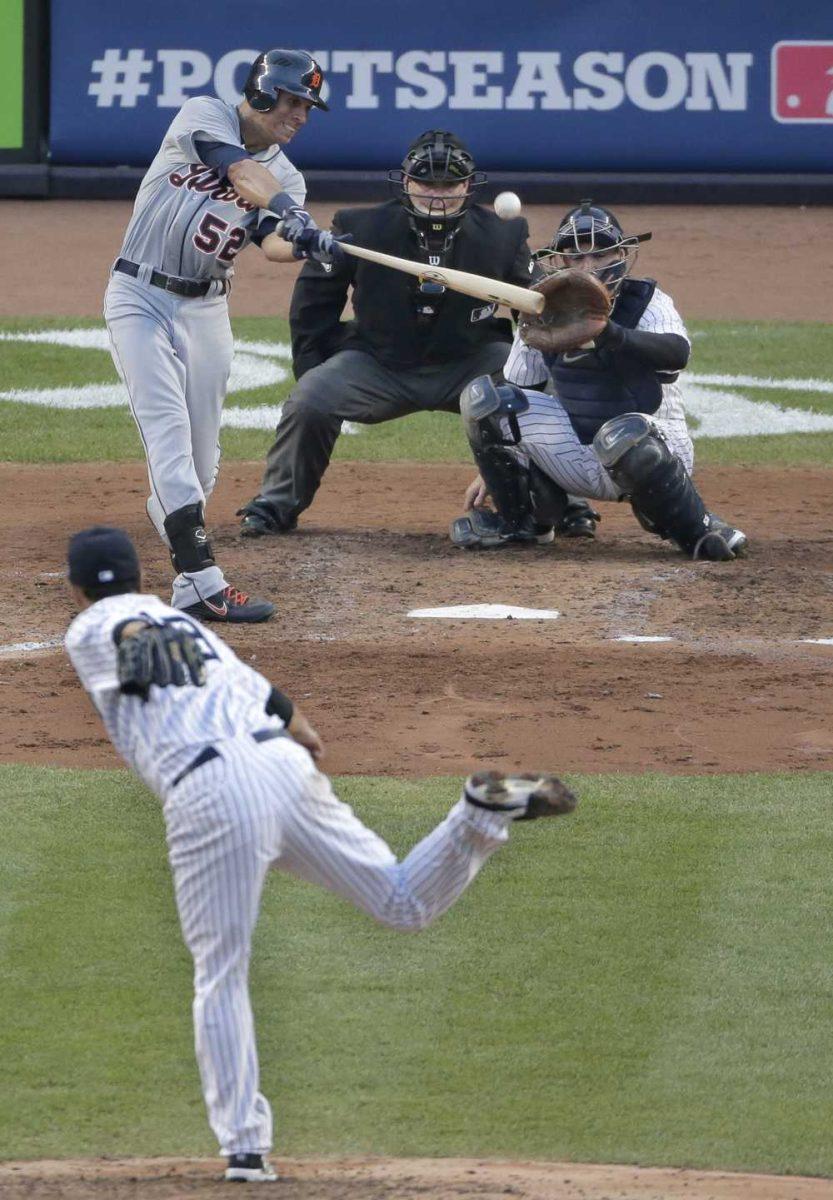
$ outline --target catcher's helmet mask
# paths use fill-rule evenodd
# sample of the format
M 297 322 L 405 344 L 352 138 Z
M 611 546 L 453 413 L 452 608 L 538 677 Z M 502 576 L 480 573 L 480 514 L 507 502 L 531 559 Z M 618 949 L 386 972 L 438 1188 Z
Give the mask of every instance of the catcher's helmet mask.
M 307 100 L 314 106 L 328 112 L 330 107 L 319 97 L 325 75 L 319 64 L 308 52 L 278 48 L 261 53 L 251 66 L 244 88 L 244 96 L 252 108 L 259 112 L 269 112 L 276 106 L 279 93 L 283 91 Z
M 621 252 L 617 261 L 596 268 L 592 272 L 607 288 L 611 296 L 615 296 L 635 263 L 640 243 L 651 239 L 651 232 L 626 236 L 618 219 L 610 210 L 589 200 L 583 200 L 578 207 L 572 209 L 563 217 L 549 246 L 536 251 L 533 256 L 548 273 L 571 266 L 571 258 L 606 255 L 615 250 Z
M 452 132 L 441 130 L 428 130 L 415 139 L 409 148 L 400 168 L 388 172 L 388 183 L 396 197 L 405 208 L 421 243 L 429 243 L 432 250 L 446 251 L 463 216 L 472 203 L 474 189 L 483 185 L 487 178 L 484 172 L 476 170 L 473 156 L 465 144 Z M 440 197 L 432 198 L 426 212 L 415 206 L 407 188 L 408 181 L 427 183 L 452 184 L 465 183 L 466 189 L 462 201 L 453 212 L 446 212 L 446 201 Z M 455 203 L 461 198 L 454 196 Z

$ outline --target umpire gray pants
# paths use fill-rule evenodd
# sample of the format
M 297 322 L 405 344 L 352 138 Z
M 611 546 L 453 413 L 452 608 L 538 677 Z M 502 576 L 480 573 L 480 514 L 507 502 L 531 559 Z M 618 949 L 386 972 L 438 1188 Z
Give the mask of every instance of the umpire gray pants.
M 372 425 L 422 411 L 440 410 L 459 413 L 459 393 L 476 376 L 500 372 L 511 348 L 507 342 L 489 342 L 475 354 L 451 363 L 396 369 L 384 366 L 368 352 L 346 349 L 304 374 L 284 404 L 274 443 L 268 451 L 262 489 L 255 503 L 269 510 L 279 525 L 289 528 L 312 501 L 328 466 L 343 420 Z

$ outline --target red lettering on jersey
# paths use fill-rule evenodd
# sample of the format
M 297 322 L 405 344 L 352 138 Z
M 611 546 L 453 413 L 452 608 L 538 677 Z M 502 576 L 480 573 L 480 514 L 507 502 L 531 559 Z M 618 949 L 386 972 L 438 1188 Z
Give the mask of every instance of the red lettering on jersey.
M 219 177 L 215 169 L 203 166 L 200 171 L 195 173 L 187 182 L 187 186 L 190 190 L 194 190 L 200 192 L 208 192 L 219 183 Z
M 190 179 L 205 169 L 204 164 L 199 163 L 195 164 L 189 164 L 186 175 L 175 172 L 169 176 L 169 181 L 176 187 L 181 187 L 187 184 Z

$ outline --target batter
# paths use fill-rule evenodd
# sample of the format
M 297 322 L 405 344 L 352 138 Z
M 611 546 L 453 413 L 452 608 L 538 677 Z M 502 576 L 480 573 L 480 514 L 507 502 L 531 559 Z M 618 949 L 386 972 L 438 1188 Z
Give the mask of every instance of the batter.
M 191 617 L 142 592 L 139 561 L 129 537 L 118 529 L 95 527 L 73 536 L 69 548 L 69 578 L 80 613 L 67 629 L 66 650 L 117 751 L 162 802 L 182 935 L 194 959 L 194 1018 L 196 1051 L 210 1124 L 228 1161 L 225 1179 L 258 1182 L 277 1178 L 264 1156 L 273 1143 L 270 1102 L 261 1094 L 248 979 L 251 940 L 267 871 L 273 866 L 330 889 L 393 930 L 415 931 L 428 926 L 454 903 L 491 855 L 507 838 L 511 821 L 564 814 L 575 808 L 575 797 L 552 775 L 505 776 L 489 771 L 469 778 L 449 816 L 399 863 L 387 844 L 340 802 L 317 765 L 324 751 L 316 731 L 289 699 L 238 658 L 225 643 Z
M 119 256 L 113 265 L 103 307 L 115 365 L 124 383 L 147 457 L 149 482 L 148 515 L 168 547 L 176 570 L 171 604 L 203 620 L 252 623 L 269 619 L 275 608 L 269 601 L 251 599 L 228 582 L 213 555 L 205 528 L 205 503 L 215 486 L 220 458 L 219 430 L 232 356 L 232 338 L 227 302 L 236 256 L 252 241 L 275 263 L 305 258 L 332 265 L 340 252 L 330 232 L 318 230 L 303 206 L 307 185 L 282 149 L 305 124 L 312 107 L 327 109 L 320 95 L 324 75 L 315 60 L 301 51 L 273 50 L 260 55 L 251 68 L 241 104 L 235 107 L 209 95 L 188 99 L 174 119 L 140 187 Z

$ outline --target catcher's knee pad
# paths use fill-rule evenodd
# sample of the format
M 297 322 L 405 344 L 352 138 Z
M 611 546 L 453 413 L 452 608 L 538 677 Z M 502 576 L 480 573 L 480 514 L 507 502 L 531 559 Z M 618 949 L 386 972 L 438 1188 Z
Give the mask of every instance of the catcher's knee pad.
M 630 483 L 649 473 L 658 462 L 673 456 L 652 421 L 642 413 L 628 413 L 613 418 L 601 426 L 593 440 L 593 447 L 599 459 L 616 482 L 627 491 L 631 491 Z
M 673 540 L 686 552 L 695 556 L 710 527 L 709 515 L 681 459 L 672 452 L 651 420 L 642 414 L 634 413 L 614 418 L 601 427 L 594 438 L 593 445 L 600 460 L 616 483 L 629 498 L 635 514 L 643 527 L 661 537 Z
M 172 561 L 176 570 L 181 573 L 200 571 L 215 564 L 207 534 L 204 525 L 204 507 L 202 503 L 184 506 L 168 515 L 163 524 L 170 544 Z
M 529 401 L 522 389 L 512 384 L 496 385 L 490 375 L 483 375 L 471 381 L 463 390 L 460 397 L 460 411 L 466 435 L 473 450 L 488 445 L 516 445 L 522 440 L 516 416 L 529 408 Z M 500 419 L 503 415 L 507 417 L 511 433 L 511 439 L 504 438 Z

